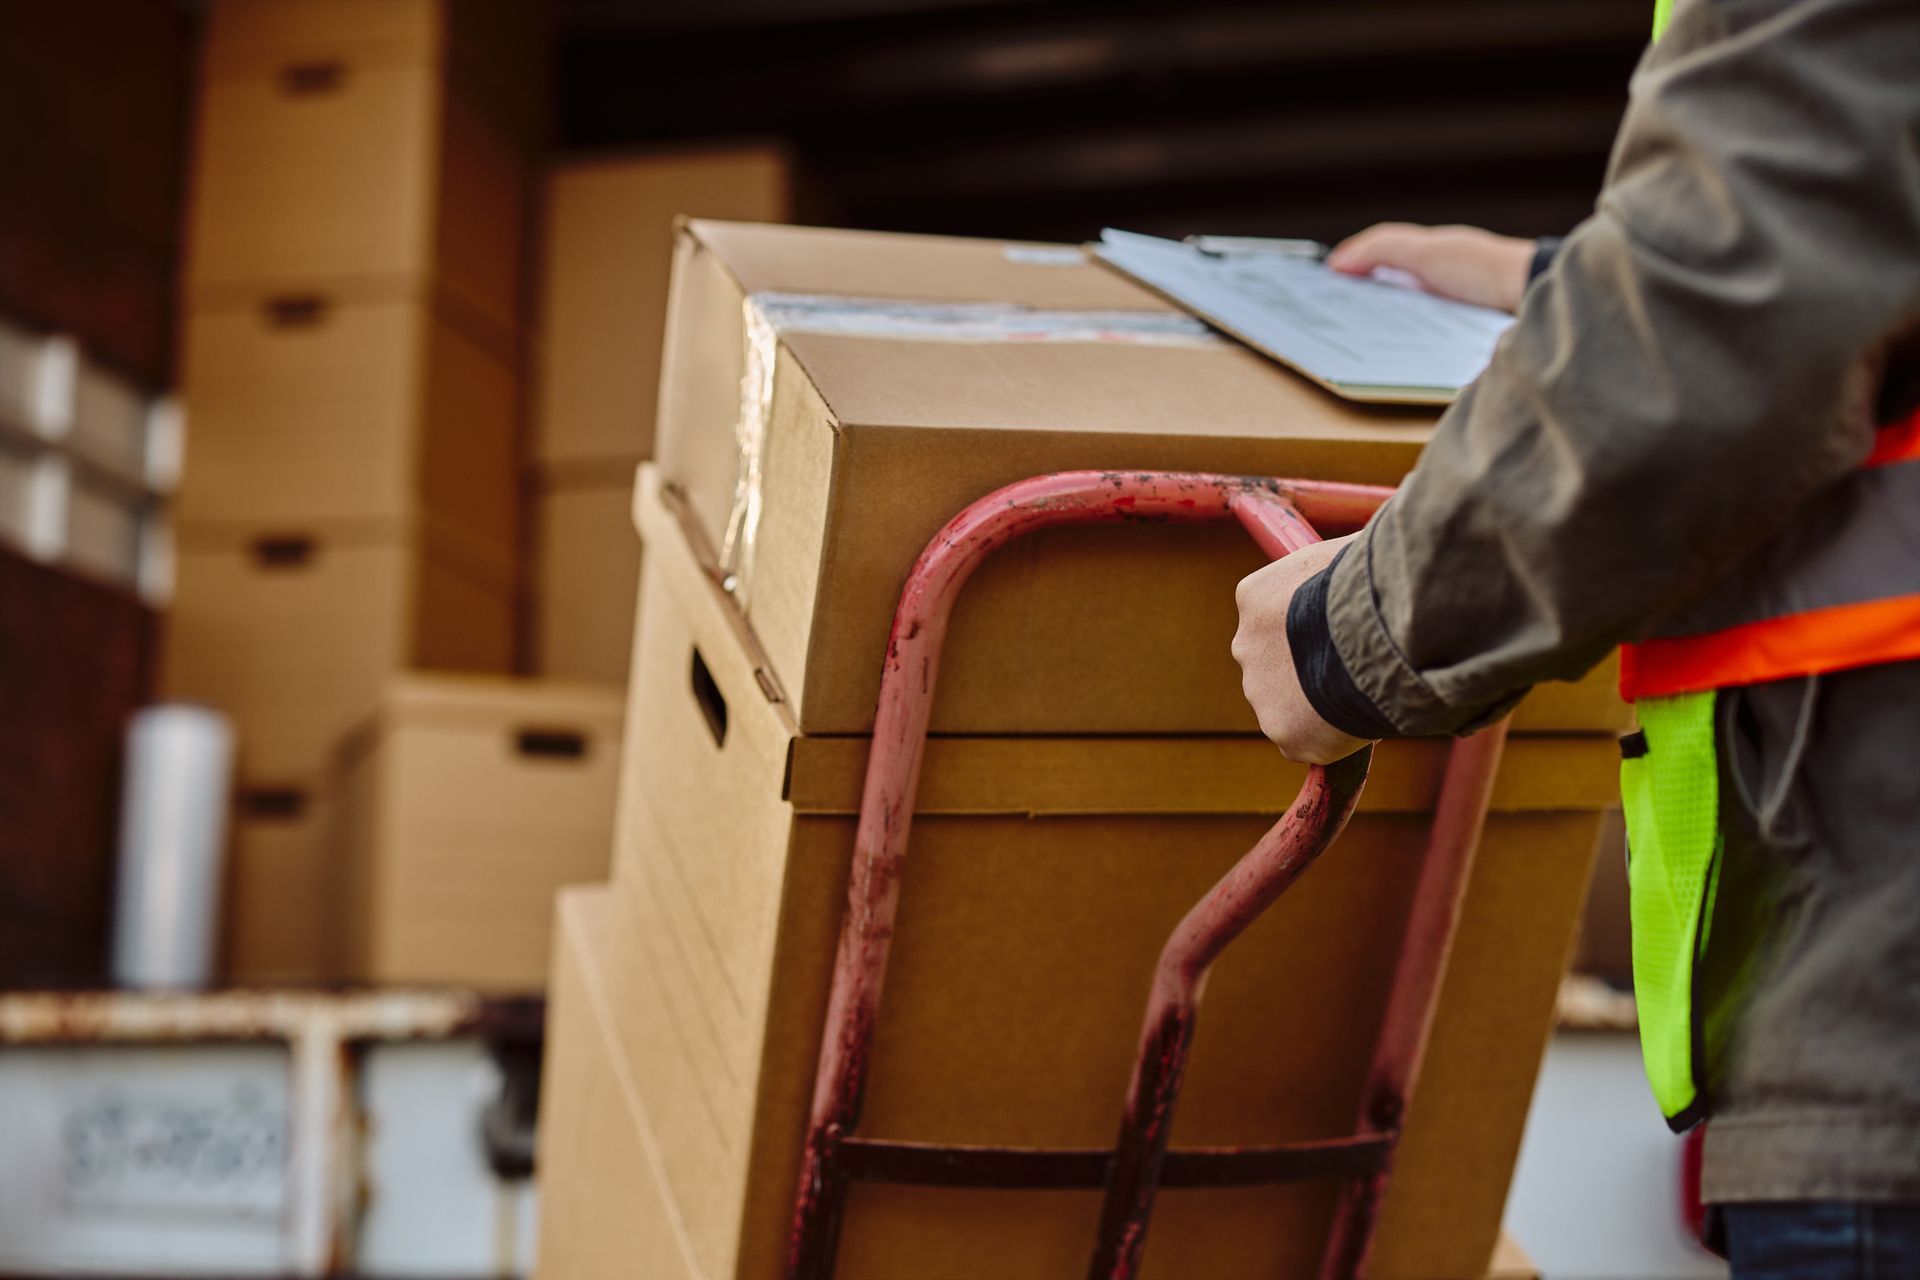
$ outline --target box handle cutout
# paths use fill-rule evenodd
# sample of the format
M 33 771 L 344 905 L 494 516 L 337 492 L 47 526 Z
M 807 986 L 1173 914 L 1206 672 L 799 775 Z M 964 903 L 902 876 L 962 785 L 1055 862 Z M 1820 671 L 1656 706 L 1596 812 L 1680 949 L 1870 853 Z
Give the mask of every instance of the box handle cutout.
M 271 297 L 262 303 L 262 310 L 270 327 L 286 329 L 313 328 L 323 323 L 331 309 L 331 302 L 321 294 L 288 294 Z
M 263 536 L 253 542 L 250 549 L 257 566 L 268 569 L 290 569 L 307 567 L 315 558 L 318 548 L 316 540 L 306 535 Z
M 724 746 L 728 723 L 728 710 L 726 701 L 697 647 L 693 652 L 691 664 L 691 683 L 694 697 L 717 747 Z
M 278 82 L 282 92 L 290 96 L 314 96 L 338 91 L 344 85 L 347 69 L 343 62 L 336 60 L 318 60 L 314 61 L 290 63 L 281 68 L 278 74 Z
M 585 758 L 588 752 L 587 734 L 575 730 L 527 728 L 517 731 L 515 744 L 518 754 L 532 757 L 579 760 Z
M 298 788 L 250 788 L 240 792 L 236 799 L 241 814 L 248 819 L 272 821 L 293 821 L 302 817 L 307 810 L 309 798 L 305 790 Z

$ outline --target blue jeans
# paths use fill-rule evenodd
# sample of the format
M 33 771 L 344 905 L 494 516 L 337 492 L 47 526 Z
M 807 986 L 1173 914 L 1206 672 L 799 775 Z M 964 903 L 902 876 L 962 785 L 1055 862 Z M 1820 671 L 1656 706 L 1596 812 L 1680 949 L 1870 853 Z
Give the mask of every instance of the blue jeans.
M 1738 1203 L 1717 1205 L 1734 1280 L 1913 1280 L 1920 1277 L 1920 1205 L 1837 1202 L 1786 1202 L 1782 1203 Z

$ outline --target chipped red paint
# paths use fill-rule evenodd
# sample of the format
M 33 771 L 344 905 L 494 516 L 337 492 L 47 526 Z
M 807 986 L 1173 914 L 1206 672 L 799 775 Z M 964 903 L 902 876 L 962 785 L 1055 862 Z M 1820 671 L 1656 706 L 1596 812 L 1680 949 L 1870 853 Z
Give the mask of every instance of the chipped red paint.
M 1416 891 L 1362 1101 L 1359 1124 L 1397 1133 L 1418 1079 L 1444 973 L 1507 736 L 1508 722 L 1504 721 L 1456 742 L 1450 751 Z M 1344 1280 L 1364 1273 L 1391 1168 L 1390 1161 L 1367 1177 L 1350 1180 L 1343 1191 L 1323 1261 L 1320 1280 Z
M 1317 527 L 1356 529 L 1392 494 L 1390 489 L 1361 485 L 1204 474 L 1087 471 L 1037 477 L 1005 487 L 969 506 L 932 538 L 908 576 L 888 639 L 876 718 L 795 1206 L 787 1272 L 795 1280 L 825 1280 L 833 1274 L 848 1183 L 855 1176 L 941 1185 L 1081 1185 L 1095 1171 L 1109 1190 L 1093 1275 L 1131 1276 L 1144 1250 L 1154 1191 L 1170 1161 L 1184 1185 L 1240 1185 L 1334 1175 L 1382 1179 L 1397 1128 L 1278 1148 L 1168 1153 L 1167 1144 L 1206 971 L 1218 954 L 1325 850 L 1350 815 L 1365 777 L 1367 751 L 1326 769 L 1315 768 L 1289 812 L 1184 919 L 1165 946 L 1153 986 L 1118 1145 L 1111 1154 L 872 1143 L 855 1138 L 861 1112 L 938 665 L 954 600 L 973 571 L 999 547 L 1036 530 L 1076 523 L 1239 521 L 1268 555 L 1277 558 L 1318 540 Z M 1404 1095 L 1412 1080 L 1405 1054 L 1395 1050 L 1393 1073 L 1375 1067 L 1384 1087 Z M 1414 1012 L 1429 1017 L 1432 984 Z
M 1297 799 L 1284 817 L 1187 914 L 1165 944 L 1155 974 L 1105 1200 L 1097 1249 L 1087 1274 L 1095 1280 L 1129 1278 L 1137 1274 L 1197 1018 L 1206 974 L 1221 952 L 1303 874 L 1340 833 L 1353 812 L 1366 777 L 1372 749 L 1368 748 L 1330 766 L 1312 769 Z

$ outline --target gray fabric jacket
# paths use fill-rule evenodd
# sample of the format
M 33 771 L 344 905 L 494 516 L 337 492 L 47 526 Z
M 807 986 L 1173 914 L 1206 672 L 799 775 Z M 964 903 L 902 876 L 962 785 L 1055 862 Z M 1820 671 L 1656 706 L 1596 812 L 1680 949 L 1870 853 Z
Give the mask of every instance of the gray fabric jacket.
M 1915 0 L 1682 0 L 1672 27 L 1641 63 L 1602 197 L 1529 291 L 1488 372 L 1456 402 L 1398 495 L 1310 592 L 1289 628 L 1310 699 L 1343 728 L 1407 734 L 1455 732 L 1490 719 L 1537 681 L 1573 678 L 1703 596 L 1868 454 L 1876 425 L 1911 407 L 1920 388 L 1920 3 Z M 1773 911 L 1755 985 L 1732 1044 L 1715 1064 L 1706 1182 L 1713 1200 L 1848 1198 L 1920 1200 L 1920 663 L 1742 689 L 1722 697 L 1729 858 Z M 1786 772 L 1787 745 L 1799 730 L 1812 735 L 1804 762 Z

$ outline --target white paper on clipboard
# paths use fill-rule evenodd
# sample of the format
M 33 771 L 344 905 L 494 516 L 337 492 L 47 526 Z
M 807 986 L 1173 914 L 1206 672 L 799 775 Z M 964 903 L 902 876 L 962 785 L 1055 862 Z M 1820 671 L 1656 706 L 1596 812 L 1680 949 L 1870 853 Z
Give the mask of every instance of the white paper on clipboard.
M 1261 352 L 1350 399 L 1392 403 L 1446 403 L 1486 368 L 1498 339 L 1514 319 L 1505 312 L 1458 302 L 1383 281 L 1344 276 L 1306 254 L 1271 252 L 1208 253 L 1189 244 L 1109 229 L 1092 249 L 1098 258 Z

